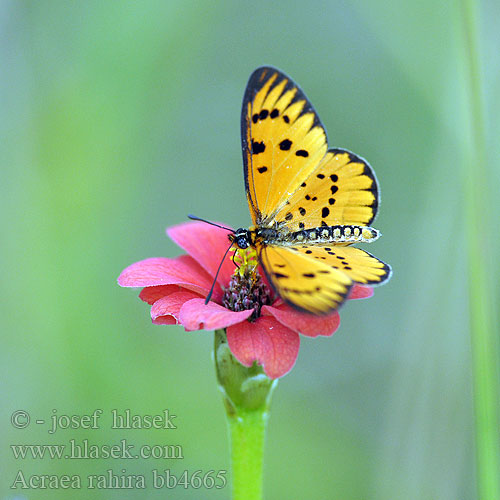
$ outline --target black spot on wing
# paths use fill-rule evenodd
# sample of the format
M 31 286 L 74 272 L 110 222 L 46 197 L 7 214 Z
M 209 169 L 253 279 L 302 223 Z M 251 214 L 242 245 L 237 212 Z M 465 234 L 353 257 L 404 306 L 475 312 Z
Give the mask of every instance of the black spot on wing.
M 289 278 L 289 276 L 281 273 L 274 272 L 273 274 L 274 276 L 275 277 L 279 279 Z
M 260 142 L 252 141 L 252 154 L 256 155 L 264 152 L 265 150 L 265 145 L 263 141 Z
M 280 142 L 279 146 L 282 151 L 286 151 L 290 150 L 292 143 L 289 139 L 284 139 L 284 140 Z

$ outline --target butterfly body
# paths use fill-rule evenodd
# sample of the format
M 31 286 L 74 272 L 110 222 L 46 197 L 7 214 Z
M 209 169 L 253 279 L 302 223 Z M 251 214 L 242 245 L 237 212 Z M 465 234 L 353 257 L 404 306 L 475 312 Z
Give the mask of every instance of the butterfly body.
M 350 245 L 375 241 L 381 234 L 371 226 L 379 206 L 379 190 L 375 175 L 367 161 L 352 152 L 338 148 L 328 148 L 326 132 L 315 110 L 303 92 L 287 75 L 272 67 L 261 67 L 254 71 L 248 82 L 243 101 L 241 125 L 246 195 L 254 225 L 248 229 L 240 228 L 229 238 L 241 249 L 253 247 L 270 285 L 283 300 L 299 310 L 319 315 L 331 313 L 345 301 L 354 283 L 374 285 L 387 281 L 391 273 L 390 267 L 367 252 Z
M 381 235 L 376 229 L 369 227 L 346 225 L 336 225 L 334 226 L 322 226 L 315 228 L 305 229 L 298 231 L 292 231 L 284 226 L 277 228 L 260 227 L 247 229 L 241 228 L 236 231 L 235 235 L 231 235 L 231 241 L 235 242 L 239 248 L 244 249 L 250 246 L 255 246 L 259 244 L 285 246 L 291 246 L 307 243 L 319 245 L 332 243 L 330 244 L 369 242 L 375 241 Z

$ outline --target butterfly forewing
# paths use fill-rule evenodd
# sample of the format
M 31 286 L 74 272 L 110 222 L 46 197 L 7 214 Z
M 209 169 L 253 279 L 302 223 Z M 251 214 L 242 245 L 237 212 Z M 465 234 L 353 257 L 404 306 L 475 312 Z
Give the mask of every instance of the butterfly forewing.
M 249 79 L 243 102 L 242 117 L 242 140 L 245 182 L 250 209 L 254 223 L 260 224 L 273 217 L 279 207 L 284 206 L 290 196 L 319 164 L 327 151 L 327 140 L 325 131 L 311 104 L 297 85 L 281 72 L 271 67 L 264 67 L 256 70 Z

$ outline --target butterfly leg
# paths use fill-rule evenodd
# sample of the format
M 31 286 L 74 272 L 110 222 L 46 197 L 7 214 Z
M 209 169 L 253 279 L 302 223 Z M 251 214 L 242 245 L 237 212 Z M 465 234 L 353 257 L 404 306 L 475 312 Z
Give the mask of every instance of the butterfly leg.
M 240 265 L 235 261 L 236 253 L 237 252 L 235 252 L 232 257 L 231 259 L 232 259 L 234 265 L 239 269 L 240 269 Z

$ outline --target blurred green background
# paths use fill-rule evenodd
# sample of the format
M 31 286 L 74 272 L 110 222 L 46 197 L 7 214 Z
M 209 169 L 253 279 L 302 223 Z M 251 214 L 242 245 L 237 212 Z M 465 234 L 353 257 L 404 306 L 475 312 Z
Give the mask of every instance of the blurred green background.
M 134 2 L 1 2 L 1 144 L 0 216 L 2 220 L 1 375 L 1 499 L 56 499 L 229 498 L 231 490 L 154 490 L 10 490 L 18 469 L 30 474 L 98 474 L 109 470 L 150 476 L 152 469 L 190 472 L 229 469 L 226 422 L 211 360 L 213 334 L 151 325 L 148 306 L 138 300 L 136 292 L 118 287 L 115 280 L 124 267 L 143 258 L 181 254 L 163 231 L 192 213 L 239 227 L 251 223 L 244 194 L 239 129 L 240 105 L 248 76 L 258 66 L 271 63 L 291 75 L 310 97 L 327 129 L 331 146 L 345 147 L 369 159 L 381 184 L 382 204 L 375 225 L 384 235 L 370 250 L 393 266 L 394 276 L 371 300 L 351 302 L 341 310 L 341 329 L 330 339 L 303 339 L 297 366 L 281 381 L 274 395 L 266 449 L 265 490 L 267 499 L 476 499 L 470 342 L 468 328 L 462 176 L 470 144 L 460 10 L 457 2 L 371 0 L 291 3 L 250 2 L 152 1 Z M 181 444 L 184 460 L 14 460 L 9 444 L 66 444 L 72 438 L 96 443 Z M 499 2 L 486 0 L 479 5 L 490 184 L 499 186 L 500 68 Z M 109 412 L 114 408 L 145 414 L 161 413 L 166 407 L 176 416 L 177 430 L 109 430 Z M 54 408 L 60 414 L 85 414 L 104 409 L 100 430 L 62 430 L 53 436 L 34 419 L 50 419 Z M 33 421 L 27 429 L 14 429 L 9 422 L 13 410 L 27 409 Z M 492 237 L 498 249 L 498 224 Z

